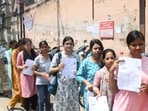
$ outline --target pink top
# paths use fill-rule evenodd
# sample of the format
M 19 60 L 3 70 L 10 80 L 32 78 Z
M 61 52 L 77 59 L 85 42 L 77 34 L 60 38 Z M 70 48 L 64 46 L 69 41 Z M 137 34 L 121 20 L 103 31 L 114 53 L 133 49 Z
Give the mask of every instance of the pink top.
M 112 94 L 110 89 L 109 88 L 109 72 L 105 66 L 98 71 L 96 73 L 94 80 L 94 86 L 98 88 L 99 88 L 101 95 L 102 96 L 106 96 L 107 98 L 108 105 L 109 107 L 109 111 L 112 111 L 113 101 L 113 94 Z
M 121 90 L 117 93 L 116 94 L 114 100 L 113 111 L 148 111 L 148 93 L 146 92 L 141 91 L 140 93 L 133 92 L 124 90 Z M 148 84 L 148 75 L 147 75 L 143 73 L 141 74 L 142 82 L 143 83 Z
M 33 75 L 34 76 L 25 75 L 22 73 L 21 72 L 20 79 L 21 89 L 22 97 L 27 98 L 28 98 L 36 94 L 37 94 L 37 89 L 35 83 L 35 76 Z M 17 66 L 21 66 L 24 65 L 23 55 L 23 51 L 22 51 L 18 54 L 17 61 Z

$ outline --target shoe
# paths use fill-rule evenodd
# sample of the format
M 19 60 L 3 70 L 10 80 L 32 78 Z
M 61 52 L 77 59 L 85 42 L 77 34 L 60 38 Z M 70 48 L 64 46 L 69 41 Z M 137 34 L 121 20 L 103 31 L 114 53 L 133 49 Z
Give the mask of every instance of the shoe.
M 25 105 L 21 104 L 21 107 L 24 108 L 24 106 Z
M 7 105 L 7 110 L 9 111 L 13 111 L 13 108 L 9 108 Z

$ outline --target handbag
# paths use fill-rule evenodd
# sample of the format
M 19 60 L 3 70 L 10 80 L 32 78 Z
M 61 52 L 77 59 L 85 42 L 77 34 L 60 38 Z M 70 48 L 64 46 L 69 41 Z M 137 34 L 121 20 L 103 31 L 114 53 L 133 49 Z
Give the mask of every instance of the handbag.
M 48 90 L 51 94 L 55 96 L 57 91 L 58 83 L 58 79 L 57 75 L 58 77 L 57 73 L 59 72 L 56 72 L 50 76 L 50 78 L 48 86 Z M 61 52 L 58 52 L 58 57 L 56 61 L 57 61 L 57 65 L 59 65 L 60 61 L 62 55 Z

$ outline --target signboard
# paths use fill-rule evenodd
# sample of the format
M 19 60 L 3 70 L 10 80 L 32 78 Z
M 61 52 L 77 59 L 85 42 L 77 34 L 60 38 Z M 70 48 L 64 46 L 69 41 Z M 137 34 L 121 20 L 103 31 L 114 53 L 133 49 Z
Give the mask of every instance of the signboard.
M 100 38 L 103 39 L 109 39 L 107 38 L 112 39 L 113 39 L 114 35 L 114 21 L 103 21 L 105 22 L 100 22 Z

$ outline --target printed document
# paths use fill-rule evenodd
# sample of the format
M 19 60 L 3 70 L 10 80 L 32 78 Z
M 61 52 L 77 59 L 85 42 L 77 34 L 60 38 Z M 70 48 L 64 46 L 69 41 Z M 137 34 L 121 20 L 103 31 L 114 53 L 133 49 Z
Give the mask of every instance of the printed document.
M 32 76 L 33 74 L 33 70 L 32 70 L 34 63 L 34 61 L 29 59 L 28 58 L 25 62 L 25 66 L 26 65 L 29 67 L 25 69 L 24 68 L 22 72 L 23 74 Z
M 148 54 L 146 55 L 142 55 L 142 71 L 146 74 L 148 74 Z
M 101 96 L 97 98 L 95 97 L 89 97 L 89 111 L 109 111 L 109 109 L 107 101 L 107 97 L 105 96 Z
M 64 63 L 64 68 L 62 70 L 62 77 L 65 78 L 63 77 L 68 78 L 75 78 L 75 74 L 77 65 L 76 59 L 74 58 L 62 58 L 61 62 Z
M 119 89 L 127 90 L 137 92 L 137 93 L 140 92 L 139 87 L 140 89 L 141 81 L 141 73 L 140 75 L 141 69 L 141 59 L 127 58 L 123 57 L 124 61 L 119 63 L 118 73 L 117 78 L 117 84 Z

